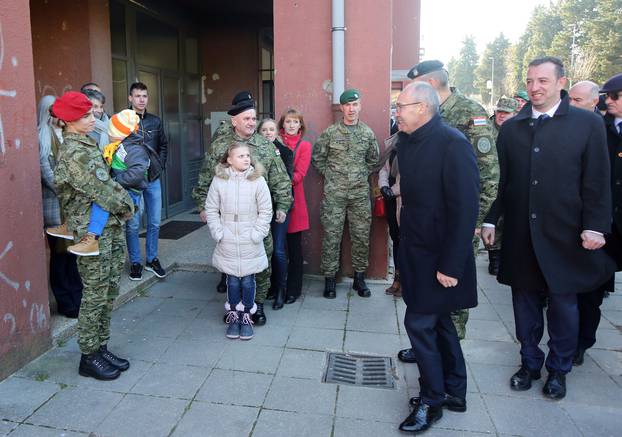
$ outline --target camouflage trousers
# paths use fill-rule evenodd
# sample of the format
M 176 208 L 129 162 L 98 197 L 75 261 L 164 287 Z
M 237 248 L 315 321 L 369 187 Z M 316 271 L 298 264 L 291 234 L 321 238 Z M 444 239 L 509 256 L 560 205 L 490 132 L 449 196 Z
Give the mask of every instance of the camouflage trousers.
M 320 269 L 323 276 L 334 276 L 339 269 L 340 251 L 345 221 L 347 217 L 352 245 L 352 266 L 355 272 L 365 272 L 368 265 L 369 245 L 371 221 L 371 204 L 368 190 L 362 193 L 340 193 L 336 191 L 324 196 L 321 205 L 320 217 L 324 232 Z
M 102 345 L 107 344 L 110 337 L 110 320 L 114 301 L 119 293 L 119 282 L 125 259 L 124 249 L 125 239 L 122 227 L 107 227 L 99 239 L 99 255 L 78 257 L 78 269 L 84 286 L 78 321 L 78 344 L 82 353 L 87 354 L 95 352 Z
M 258 303 L 262 303 L 265 301 L 270 285 L 271 275 L 272 271 L 271 267 L 271 263 L 269 261 L 267 269 L 255 275 L 256 287 L 255 301 Z M 264 246 L 265 250 L 268 260 L 271 260 L 273 251 L 273 240 L 270 232 L 264 240 Z

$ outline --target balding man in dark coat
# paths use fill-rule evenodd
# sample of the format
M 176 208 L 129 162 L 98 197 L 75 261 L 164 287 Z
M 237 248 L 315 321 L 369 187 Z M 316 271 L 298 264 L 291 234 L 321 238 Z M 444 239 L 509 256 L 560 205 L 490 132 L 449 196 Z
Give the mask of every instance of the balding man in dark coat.
M 467 377 L 465 364 L 456 329 L 449 314 L 453 311 L 477 306 L 476 275 L 472 241 L 478 213 L 479 197 L 479 175 L 473 147 L 459 131 L 446 125 L 438 114 L 439 101 L 437 93 L 425 82 L 416 82 L 409 85 L 399 96 L 397 102 L 397 117 L 400 130 L 397 147 L 402 201 L 401 216 L 399 266 L 402 277 L 403 296 L 407 306 L 404 323 L 416 357 L 420 375 L 420 397 L 411 399 L 414 410 L 399 427 L 401 431 L 416 433 L 424 431 L 442 417 L 442 406 L 457 412 L 466 412 L 466 395 Z
M 557 58 L 545 57 L 530 62 L 527 73 L 527 90 L 531 100 L 517 115 L 502 125 L 497 143 L 501 170 L 498 195 L 485 221 L 494 225 L 500 216 L 504 216 L 504 237 L 498 281 L 511 286 L 517 338 L 521 344 L 521 369 L 510 378 L 511 389 L 520 391 L 530 389 L 533 379 L 539 379 L 542 366 L 546 365 L 548 377 L 543 389 L 544 395 L 551 399 L 562 399 L 566 393 L 566 374 L 572 369 L 572 360 L 577 347 L 578 321 L 577 294 L 592 291 L 605 282 L 615 270 L 615 263 L 601 248 L 605 243 L 604 234 L 611 231 L 610 171 L 603 121 L 597 114 L 569 106 L 568 94 L 563 89 L 566 83 L 563 65 Z M 542 337 L 544 326 L 541 298 L 543 292 L 548 298 L 547 316 L 549 337 L 547 358 L 538 345 Z M 485 244 L 494 242 L 494 230 L 485 223 L 481 233 Z

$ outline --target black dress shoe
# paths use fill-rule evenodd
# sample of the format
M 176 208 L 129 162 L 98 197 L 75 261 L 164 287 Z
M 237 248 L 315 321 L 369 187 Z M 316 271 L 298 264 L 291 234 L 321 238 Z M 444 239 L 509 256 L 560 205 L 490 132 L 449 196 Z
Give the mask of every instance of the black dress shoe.
M 113 380 L 119 377 L 121 373 L 120 369 L 112 365 L 100 355 L 99 351 L 89 354 L 82 354 L 79 367 L 79 375 L 87 377 L 92 377 L 99 380 Z
M 536 380 L 540 379 L 541 375 L 540 371 L 532 371 L 522 365 L 518 372 L 517 372 L 511 377 L 510 382 L 511 389 L 518 391 L 525 391 L 531 388 L 532 384 L 532 380 Z
M 543 388 L 543 394 L 547 397 L 551 399 L 556 400 L 563 399 L 566 394 L 566 389 L 565 374 L 558 372 L 550 372 L 548 376 L 547 380 Z
M 335 299 L 336 297 L 336 278 L 334 277 L 325 277 L 325 287 L 323 295 L 326 298 L 331 299 Z
M 257 307 L 257 311 L 252 316 L 253 321 L 256 326 L 262 326 L 266 324 L 267 320 L 264 311 L 264 305 L 265 304 L 256 302 Z
M 432 407 L 422 402 L 418 402 L 415 407 L 408 417 L 400 424 L 399 428 L 401 431 L 413 433 L 420 433 L 430 428 L 432 424 L 436 422 L 442 418 L 442 406 Z
M 403 362 L 408 363 L 416 363 L 417 361 L 414 352 L 415 351 L 411 348 L 407 349 L 404 349 L 399 351 L 397 355 L 398 359 Z
M 282 288 L 277 291 L 277 293 L 275 299 L 272 306 L 274 310 L 279 310 L 283 308 L 285 297 L 286 289 Z
M 284 302 L 286 304 L 291 304 L 296 302 L 297 300 L 297 296 L 294 296 L 290 295 L 288 296 L 287 296 Z
M 130 362 L 127 360 L 119 357 L 114 354 L 107 349 L 107 345 L 101 345 L 99 351 L 101 356 L 109 363 L 120 370 L 120 371 L 124 371 L 128 370 L 130 366 Z
M 450 395 L 445 393 L 445 397 L 441 405 L 442 407 L 446 408 L 451 411 L 456 412 L 466 412 L 467 408 L 466 403 L 466 399 Z M 420 401 L 420 397 L 412 397 L 409 401 L 410 406 L 415 407 Z
M 578 366 L 582 365 L 584 363 L 584 359 L 585 351 L 586 350 L 578 348 L 573 359 L 573 365 Z
M 223 273 L 222 275 L 221 273 L 221 277 L 220 281 L 217 286 L 216 289 L 218 293 L 226 293 L 227 289 L 226 274 Z
M 354 275 L 353 289 L 357 291 L 358 295 L 361 297 L 371 297 L 371 292 L 365 282 L 364 276 L 364 272 L 355 272 Z

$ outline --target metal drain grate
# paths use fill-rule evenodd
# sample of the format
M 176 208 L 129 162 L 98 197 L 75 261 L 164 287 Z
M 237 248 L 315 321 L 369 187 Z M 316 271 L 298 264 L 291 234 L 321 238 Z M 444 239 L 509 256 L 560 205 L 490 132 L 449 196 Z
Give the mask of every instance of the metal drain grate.
M 353 385 L 377 388 L 395 388 L 395 381 L 393 369 L 393 362 L 392 358 L 366 355 L 357 355 L 342 353 L 328 352 L 327 367 L 324 376 L 323 382 Z

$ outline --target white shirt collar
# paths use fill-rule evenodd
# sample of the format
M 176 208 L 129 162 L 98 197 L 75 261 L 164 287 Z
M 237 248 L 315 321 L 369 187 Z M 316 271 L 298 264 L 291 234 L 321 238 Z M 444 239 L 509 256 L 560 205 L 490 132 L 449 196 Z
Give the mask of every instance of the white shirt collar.
M 620 117 L 615 117 L 614 122 L 615 126 L 618 126 L 621 121 L 622 123 L 622 118 Z
M 560 99 L 554 106 L 544 113 L 538 111 L 532 107 L 532 118 L 537 119 L 541 115 L 546 113 L 549 117 L 553 117 L 554 115 L 561 103 Z

